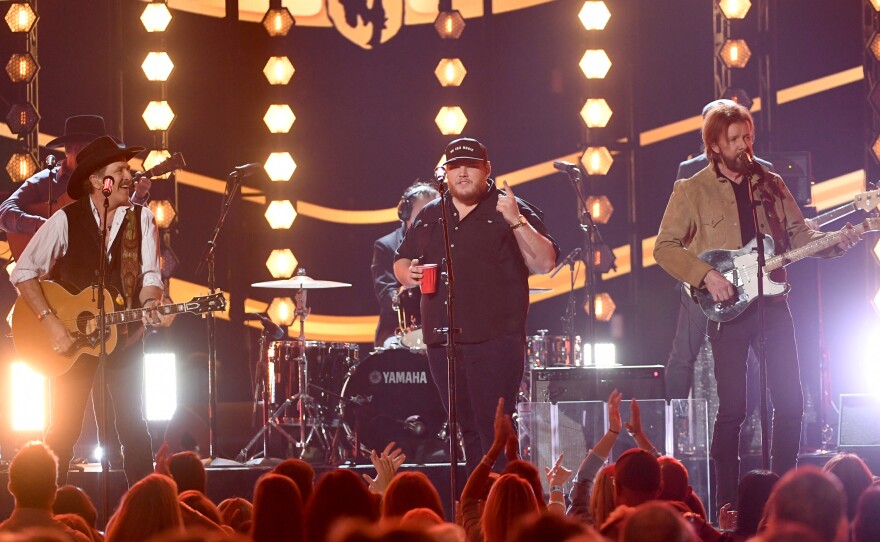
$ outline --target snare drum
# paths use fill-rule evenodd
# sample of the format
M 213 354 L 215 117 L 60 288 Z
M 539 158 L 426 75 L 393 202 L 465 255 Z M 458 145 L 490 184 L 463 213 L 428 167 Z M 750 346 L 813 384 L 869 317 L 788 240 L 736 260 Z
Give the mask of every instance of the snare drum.
M 570 338 L 566 336 L 535 335 L 527 337 L 527 357 L 529 368 L 542 368 L 564 366 L 582 366 L 581 347 L 581 336 L 575 336 L 575 352 L 574 361 L 570 360 L 569 351 Z
M 395 441 L 403 450 L 409 461 L 421 462 L 431 458 L 436 453 L 442 453 L 444 445 L 438 436 L 446 419 L 446 415 L 430 372 L 426 356 L 403 349 L 381 349 L 373 352 L 354 367 L 346 378 L 342 391 L 340 410 L 349 436 L 360 445 L 360 449 L 381 450 L 391 441 Z
M 421 293 L 418 287 L 405 288 L 401 290 L 398 296 L 398 314 L 399 326 L 398 333 L 401 345 L 413 349 L 424 350 L 426 347 L 423 341 L 423 335 L 421 325 L 421 320 L 420 305 Z
M 277 407 L 293 396 L 300 392 L 299 371 L 299 361 L 304 353 L 308 375 L 309 389 L 305 392 L 312 397 L 322 413 L 333 413 L 333 409 L 337 402 L 346 375 L 351 367 L 358 362 L 358 345 L 354 343 L 341 343 L 318 341 L 285 340 L 269 342 L 267 349 L 268 371 L 268 389 L 270 402 Z

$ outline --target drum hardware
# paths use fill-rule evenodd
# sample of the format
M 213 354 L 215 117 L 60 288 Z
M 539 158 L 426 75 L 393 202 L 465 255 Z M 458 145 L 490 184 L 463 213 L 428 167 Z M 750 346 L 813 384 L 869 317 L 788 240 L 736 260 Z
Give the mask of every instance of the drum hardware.
M 268 460 L 268 451 L 270 428 L 281 434 L 288 442 L 298 458 L 302 459 L 313 439 L 324 452 L 328 463 L 337 458 L 333 446 L 338 440 L 338 433 L 332 439 L 328 438 L 328 427 L 325 423 L 322 410 L 314 397 L 309 394 L 309 364 L 304 326 L 311 309 L 307 306 L 307 290 L 331 288 L 350 287 L 348 283 L 312 279 L 307 276 L 304 268 L 299 268 L 294 278 L 254 283 L 252 287 L 263 288 L 294 289 L 295 308 L 293 322 L 299 321 L 299 338 L 289 342 L 299 346 L 290 360 L 289 370 L 293 368 L 292 363 L 296 362 L 296 376 L 297 388 L 296 393 L 285 398 L 275 411 L 270 414 L 269 400 L 270 380 L 274 376 L 269 374 L 269 349 L 271 345 L 262 337 L 260 343 L 260 366 L 264 377 L 262 394 L 263 400 L 263 426 L 241 452 L 239 457 L 247 457 L 252 446 L 262 437 L 263 442 L 262 461 Z M 291 418 L 299 429 L 298 439 L 282 428 L 281 424 Z M 286 416 L 289 409 L 295 406 L 296 418 Z
M 395 333 L 398 338 L 399 344 L 412 350 L 423 351 L 427 348 L 423 341 L 423 334 L 421 326 L 420 301 L 421 295 L 419 288 L 401 286 L 392 297 L 392 309 L 398 314 L 398 328 Z

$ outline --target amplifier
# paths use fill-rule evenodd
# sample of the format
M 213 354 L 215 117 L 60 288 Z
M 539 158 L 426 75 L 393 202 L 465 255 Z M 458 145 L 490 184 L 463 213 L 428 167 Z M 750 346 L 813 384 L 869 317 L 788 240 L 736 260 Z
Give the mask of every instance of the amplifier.
M 641 399 L 665 399 L 664 369 L 662 365 L 623 365 L 608 367 L 577 367 L 535 368 L 530 371 L 530 401 L 535 402 L 584 401 L 605 401 L 614 389 L 622 392 L 624 401 L 632 398 Z
M 856 394 L 841 394 L 840 399 L 838 444 L 841 451 L 856 451 L 868 448 L 880 449 L 880 396 L 876 395 Z

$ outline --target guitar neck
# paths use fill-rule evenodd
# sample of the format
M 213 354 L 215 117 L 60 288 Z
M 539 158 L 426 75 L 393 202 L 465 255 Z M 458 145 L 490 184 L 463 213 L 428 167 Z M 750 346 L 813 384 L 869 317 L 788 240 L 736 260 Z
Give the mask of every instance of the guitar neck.
M 141 308 L 136 309 L 130 309 L 108 313 L 106 316 L 107 325 L 121 325 L 140 321 L 149 309 Z M 156 311 L 163 315 L 170 315 L 189 311 L 188 303 L 178 303 L 174 304 L 163 305 L 156 307 Z
M 849 203 L 821 214 L 812 219 L 819 227 L 823 226 L 838 219 L 848 215 L 856 211 L 856 207 L 854 203 Z
M 826 237 L 813 241 L 802 247 L 791 250 L 785 253 L 768 259 L 765 268 L 765 272 L 768 273 L 776 269 L 780 268 L 838 244 L 841 240 L 842 235 L 842 231 L 830 232 Z M 852 231 L 859 234 L 865 233 L 866 227 L 861 224 L 854 227 Z

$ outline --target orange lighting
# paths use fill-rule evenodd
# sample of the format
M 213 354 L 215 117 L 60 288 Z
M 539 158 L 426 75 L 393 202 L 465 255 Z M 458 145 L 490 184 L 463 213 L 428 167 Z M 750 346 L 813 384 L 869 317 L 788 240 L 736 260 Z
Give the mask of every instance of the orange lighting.
M 747 64 L 751 56 L 751 52 L 745 40 L 741 39 L 732 40 L 728 39 L 723 45 L 719 53 L 722 60 L 728 68 L 744 68 Z
M 588 174 L 593 175 L 603 175 L 607 174 L 610 168 L 613 163 L 613 159 L 608 148 L 604 147 L 588 147 L 581 158 L 581 162 Z
M 286 36 L 295 23 L 294 19 L 290 12 L 286 7 L 269 9 L 263 18 L 262 23 L 268 34 L 272 37 L 279 37 Z
M 610 218 L 613 213 L 614 209 L 610 201 L 606 196 L 603 195 L 598 197 L 590 196 L 586 199 L 586 207 L 594 221 L 601 224 L 607 224 Z
M 747 14 L 751 6 L 751 0 L 719 0 L 718 3 L 719 7 L 724 15 L 728 19 L 743 19 Z
M 464 18 L 458 10 L 440 12 L 434 23 L 434 26 L 439 36 L 443 39 L 458 39 L 462 34 L 466 25 Z
M 13 154 L 7 164 L 6 169 L 7 172 L 13 182 L 22 182 L 35 174 L 38 166 L 37 163 L 31 154 L 18 152 Z

